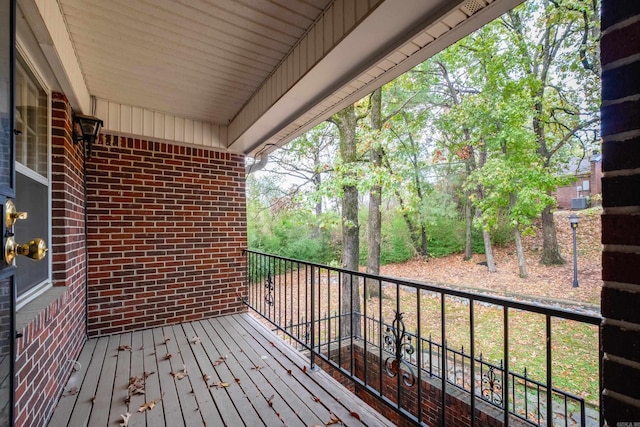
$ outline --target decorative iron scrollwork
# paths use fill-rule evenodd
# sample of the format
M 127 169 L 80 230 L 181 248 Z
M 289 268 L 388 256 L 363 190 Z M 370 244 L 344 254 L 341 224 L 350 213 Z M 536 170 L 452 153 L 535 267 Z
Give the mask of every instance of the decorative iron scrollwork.
M 395 311 L 395 318 L 391 326 L 387 326 L 384 341 L 385 347 L 394 353 L 394 356 L 389 356 L 385 361 L 385 368 L 387 375 L 393 378 L 400 373 L 404 384 L 410 387 L 414 385 L 416 380 L 415 374 L 413 369 L 404 358 L 404 354 L 410 356 L 416 351 L 411 341 L 411 336 L 407 334 L 405 325 L 403 319 L 403 313 Z
M 270 306 L 274 306 L 274 299 L 273 292 L 275 287 L 274 286 L 273 279 L 272 281 L 271 275 L 268 275 L 264 285 L 267 292 L 264 298 L 265 303 Z
M 497 376 L 495 372 L 495 368 L 491 365 L 487 373 L 483 374 L 482 379 L 482 396 L 488 401 L 498 406 L 502 406 L 503 401 L 502 382 L 501 375 Z

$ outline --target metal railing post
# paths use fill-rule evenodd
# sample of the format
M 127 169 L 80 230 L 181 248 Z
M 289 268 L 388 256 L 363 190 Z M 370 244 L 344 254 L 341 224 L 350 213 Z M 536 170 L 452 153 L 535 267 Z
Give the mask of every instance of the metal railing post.
M 315 368 L 315 359 L 314 348 L 316 335 L 315 331 L 316 327 L 315 308 L 315 267 L 312 266 L 310 275 L 311 279 L 311 328 L 310 363 L 310 368 L 313 369 Z

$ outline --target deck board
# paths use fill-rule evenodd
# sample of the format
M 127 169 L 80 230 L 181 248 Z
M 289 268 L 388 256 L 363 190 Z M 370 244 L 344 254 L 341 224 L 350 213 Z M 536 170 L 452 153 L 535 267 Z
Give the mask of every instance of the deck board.
M 186 365 L 192 367 L 199 367 L 196 371 L 190 372 L 188 377 L 192 388 L 190 392 L 195 400 L 197 410 L 202 421 L 210 425 L 223 425 L 223 423 L 208 386 L 203 377 L 202 372 L 207 371 L 206 354 L 203 354 L 201 346 L 190 345 L 187 337 L 193 337 L 193 333 L 189 334 L 187 329 L 183 329 L 181 325 L 176 325 L 174 333 L 177 343 L 182 349 L 181 354 Z M 202 364 L 198 361 L 198 357 L 202 359 Z
M 161 406 L 164 413 L 166 425 L 178 427 L 185 425 L 176 387 L 176 380 L 169 374 L 172 372 L 171 359 L 168 354 L 174 355 L 169 350 L 168 345 L 170 338 L 165 335 L 164 331 L 160 327 L 152 330 L 156 349 L 155 354 L 158 369 L 157 374 L 159 379 L 161 395 L 154 395 L 146 394 L 146 402 L 157 401 L 157 406 Z
M 219 363 L 222 358 L 228 358 L 228 354 L 214 336 L 209 335 L 200 322 L 189 325 L 193 327 L 193 336 L 197 336 L 201 338 L 201 344 L 205 351 L 211 367 L 202 372 L 212 377 L 209 381 L 210 384 L 219 382 L 228 383 L 230 387 L 210 387 L 211 392 L 214 399 L 226 425 L 242 425 L 243 421 L 249 425 L 254 425 L 259 426 L 264 424 L 255 409 L 250 403 L 249 398 L 243 389 L 237 388 L 234 378 L 231 373 L 226 362 Z
M 52 427 L 73 426 L 103 426 L 120 425 L 121 415 L 130 414 L 128 427 L 201 426 L 278 426 L 301 427 L 326 424 L 334 413 L 346 426 L 389 426 L 393 425 L 345 389 L 325 372 L 304 369 L 308 361 L 247 313 L 88 340 L 80 354 L 81 369 L 72 373 L 65 391 L 77 386 L 77 393 L 64 393 L 48 425 Z M 143 394 L 129 395 L 128 386 L 130 377 L 145 377 Z M 143 412 L 137 411 L 144 403 L 157 400 L 154 408 Z M 187 375 L 181 380 L 170 374 L 182 372 L 186 367 Z M 227 387 L 209 386 L 218 382 L 228 383 Z M 361 419 L 351 416 L 351 410 L 359 413 Z M 118 351 L 120 345 L 128 347 Z
M 292 376 L 307 393 L 309 399 L 324 407 L 326 415 L 322 418 L 325 425 L 331 418 L 332 413 L 338 417 L 344 425 L 354 426 L 371 425 L 384 425 L 389 422 L 341 386 L 336 386 L 337 382 L 326 373 L 320 370 L 311 370 L 307 360 L 273 335 L 260 324 L 254 321 L 247 322 L 243 317 L 234 318 L 243 329 L 238 329 L 238 333 L 255 339 L 263 351 L 272 356 L 268 361 L 277 366 L 273 366 L 274 371 L 279 372 L 292 370 Z M 356 412 L 360 416 L 361 422 L 352 416 L 350 412 Z
M 87 373 L 76 397 L 76 401 L 68 425 L 79 426 L 87 425 L 91 410 L 94 405 L 94 397 L 96 397 L 96 393 L 98 382 L 105 360 L 105 355 L 107 351 L 109 339 L 108 337 L 102 337 L 97 340 L 96 346 L 87 368 Z M 71 388 L 64 387 L 68 395 Z M 107 398 L 111 398 L 110 392 Z
M 131 401 L 129 412 L 133 414 L 149 399 L 155 399 L 161 396 L 159 372 L 156 355 L 157 350 L 152 330 L 142 331 L 143 347 L 142 347 L 144 371 L 150 374 L 145 381 L 145 395 L 140 395 Z M 133 415 L 130 419 L 129 425 L 135 425 L 140 420 L 141 425 L 154 426 L 160 426 L 164 425 L 164 406 L 160 405 L 157 410 L 145 411 L 143 417 Z
M 252 372 L 255 377 L 263 376 L 256 384 L 260 383 L 260 388 L 265 387 L 263 395 L 270 396 L 274 395 L 273 408 L 282 415 L 285 425 L 290 426 L 300 425 L 303 426 L 310 424 L 314 425 L 323 423 L 319 416 L 308 408 L 307 403 L 303 402 L 291 387 L 295 383 L 288 378 L 290 376 L 284 368 L 279 372 L 274 369 L 263 369 L 257 370 L 253 369 Z M 240 354 L 244 355 L 248 360 L 252 358 L 252 367 L 259 366 L 271 367 L 273 366 L 266 352 L 262 354 L 258 354 L 255 350 L 245 339 L 245 335 L 239 334 L 233 323 L 223 318 L 217 319 L 224 328 L 222 333 L 230 334 L 223 338 L 231 340 L 231 335 L 235 337 L 234 339 L 238 347 L 237 351 L 243 350 Z M 285 407 L 288 411 L 280 411 L 279 407 Z M 290 409 L 295 407 L 295 411 Z M 263 356 L 267 356 L 264 360 Z
M 144 349 L 144 340 L 142 331 L 137 331 L 132 334 L 131 339 L 131 359 L 129 378 L 133 376 L 138 376 L 144 378 L 146 370 L 144 364 L 145 360 L 144 359 L 145 354 Z M 132 408 L 139 408 L 144 402 L 144 395 L 140 394 L 135 394 L 130 395 L 129 391 L 125 394 L 129 397 L 128 412 L 133 412 L 137 410 Z M 146 417 L 135 417 L 130 419 L 128 427 L 146 427 Z M 146 380 L 147 385 L 146 389 L 149 390 L 149 377 Z M 155 365 L 153 368 L 149 372 L 155 372 Z
M 84 346 L 78 358 L 79 368 L 71 374 L 66 386 L 60 399 L 55 413 L 50 422 L 51 425 L 59 425 L 63 426 L 68 424 L 73 410 L 78 398 L 78 394 L 69 392 L 72 390 L 79 390 L 81 387 L 87 374 L 98 340 L 89 340 Z
M 288 426 L 294 427 L 304 425 L 289 405 L 276 398 L 277 393 L 272 384 L 265 380 L 264 374 L 270 371 L 259 368 L 264 365 L 261 356 L 251 352 L 249 347 L 241 347 L 236 337 L 231 338 L 220 318 L 209 322 L 211 334 L 218 335 L 216 341 L 225 346 L 230 360 L 227 364 L 232 373 L 240 382 L 241 387 L 247 388 L 246 393 L 252 405 L 261 416 L 267 426 L 276 425 L 283 422 Z M 268 401 L 273 397 L 270 405 Z

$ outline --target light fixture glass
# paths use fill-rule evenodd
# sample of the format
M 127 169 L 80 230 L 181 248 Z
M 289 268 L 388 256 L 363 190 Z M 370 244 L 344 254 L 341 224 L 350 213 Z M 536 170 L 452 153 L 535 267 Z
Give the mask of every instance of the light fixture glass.
M 103 127 L 103 121 L 97 117 L 79 114 L 73 116 L 73 125 L 74 143 L 83 142 L 87 143 L 88 152 L 88 156 L 91 157 L 91 149 L 93 144 L 97 139 L 101 125 Z

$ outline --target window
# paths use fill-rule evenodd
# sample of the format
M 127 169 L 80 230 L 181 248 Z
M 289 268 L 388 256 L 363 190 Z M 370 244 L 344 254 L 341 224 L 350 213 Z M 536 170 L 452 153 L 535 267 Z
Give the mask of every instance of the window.
M 20 243 L 26 243 L 37 237 L 43 238 L 50 248 L 50 154 L 50 124 L 49 94 L 43 88 L 39 81 L 22 59 L 18 58 L 16 65 L 16 91 L 15 95 L 16 107 L 16 195 L 15 202 L 17 209 L 28 213 L 28 218 L 15 224 L 15 238 Z M 16 258 L 17 271 L 16 278 L 18 308 L 35 298 L 51 285 L 51 261 L 51 252 L 43 261 L 36 261 L 20 256 Z

